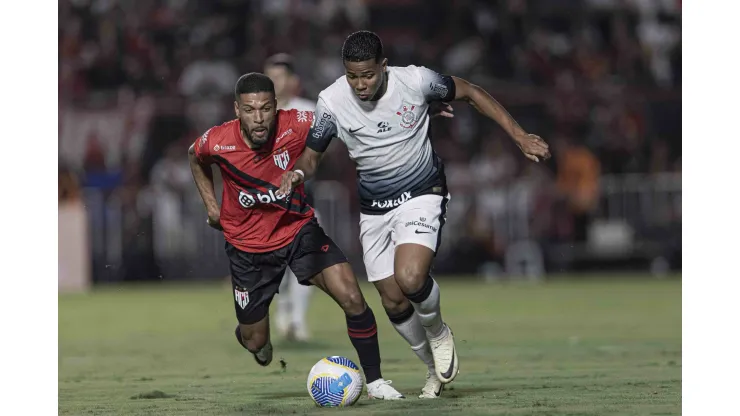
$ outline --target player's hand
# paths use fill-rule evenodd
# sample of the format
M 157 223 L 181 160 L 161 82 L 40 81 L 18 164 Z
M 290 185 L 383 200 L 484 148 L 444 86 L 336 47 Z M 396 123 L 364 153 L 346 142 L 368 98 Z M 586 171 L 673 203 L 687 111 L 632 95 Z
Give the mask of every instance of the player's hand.
M 218 214 L 209 214 L 207 220 L 208 225 L 213 228 L 220 231 L 224 231 L 220 223 L 220 214 L 216 213 Z
M 432 102 L 429 107 L 429 113 L 432 118 L 437 117 L 453 118 L 454 116 L 453 112 L 453 108 L 450 104 L 441 102 Z
M 540 137 L 534 134 L 526 134 L 516 138 L 515 141 L 517 145 L 527 158 L 535 162 L 539 162 L 541 158 L 543 161 L 549 159 L 551 156 L 549 149 L 549 145 Z
M 294 188 L 298 186 L 303 180 L 303 176 L 300 174 L 293 171 L 288 171 L 283 174 L 281 180 L 281 184 L 276 196 L 280 197 L 291 194 Z

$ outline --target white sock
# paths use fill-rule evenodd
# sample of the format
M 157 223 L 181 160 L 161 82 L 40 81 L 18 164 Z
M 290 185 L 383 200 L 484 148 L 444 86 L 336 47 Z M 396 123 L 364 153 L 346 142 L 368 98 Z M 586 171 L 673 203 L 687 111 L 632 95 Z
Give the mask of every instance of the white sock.
M 292 305 L 292 316 L 291 321 L 296 328 L 306 327 L 306 318 L 309 306 L 309 301 L 312 294 L 312 287 L 303 285 L 298 282 L 296 278 L 291 271 L 290 292 L 290 298 Z
M 437 338 L 443 333 L 444 325 L 441 315 L 440 308 L 440 291 L 436 281 L 430 278 L 432 286 L 428 296 L 420 302 L 415 302 L 411 298 L 410 300 L 420 320 L 421 324 L 426 331 L 428 338 Z M 427 286 L 429 282 L 424 285 Z
M 425 363 L 430 370 L 434 371 L 434 359 L 427 339 L 426 332 L 421 324 L 421 322 L 417 313 L 412 313 L 410 317 L 405 321 L 400 323 L 391 322 L 394 327 L 400 335 L 404 338 L 421 361 Z

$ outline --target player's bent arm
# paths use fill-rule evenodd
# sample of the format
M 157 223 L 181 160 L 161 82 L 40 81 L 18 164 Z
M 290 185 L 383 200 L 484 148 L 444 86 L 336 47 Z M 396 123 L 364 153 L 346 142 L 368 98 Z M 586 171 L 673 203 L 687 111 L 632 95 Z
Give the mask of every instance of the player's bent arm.
M 194 145 L 191 145 L 188 151 L 189 164 L 197 187 L 205 206 L 209 217 L 218 218 L 220 211 L 216 197 L 213 178 L 213 174 L 210 163 L 206 162 L 200 161 L 196 155 Z
M 548 160 L 551 156 L 547 143 L 539 136 L 525 132 L 501 104 L 496 101 L 493 97 L 480 87 L 472 84 L 465 80 L 456 77 L 452 77 L 455 87 L 455 100 L 466 101 L 484 115 L 496 121 L 509 135 L 527 158 L 535 162 L 542 160 Z
M 455 101 L 466 101 L 482 114 L 494 120 L 507 132 L 512 139 L 518 141 L 527 136 L 527 134 L 501 104 L 482 88 L 463 79 L 453 76 L 455 87 Z
M 277 192 L 281 195 L 287 195 L 296 187 L 314 177 L 322 157 L 324 153 L 306 147 L 301 155 L 296 162 L 292 171 L 286 172 L 282 175 L 280 188 Z
M 323 154 L 327 149 L 333 138 L 337 136 L 338 129 L 336 119 L 326 104 L 320 93 L 311 125 L 306 134 L 306 145 L 303 152 L 294 166 L 293 171 L 284 173 L 281 181 L 280 194 L 284 195 L 292 191 L 292 189 L 311 179 L 315 174 Z
M 323 155 L 323 153 L 312 149 L 310 147 L 306 147 L 294 166 L 294 171 L 300 170 L 303 173 L 301 182 L 305 182 L 313 178 L 315 175 Z

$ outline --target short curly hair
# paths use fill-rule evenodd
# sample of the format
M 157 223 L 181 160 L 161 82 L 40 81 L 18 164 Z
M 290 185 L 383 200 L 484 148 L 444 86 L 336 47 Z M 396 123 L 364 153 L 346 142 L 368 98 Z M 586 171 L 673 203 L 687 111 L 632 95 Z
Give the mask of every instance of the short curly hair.
M 239 78 L 235 86 L 235 99 L 238 100 L 240 95 L 244 94 L 262 92 L 269 92 L 275 94 L 274 85 L 270 78 L 263 74 L 255 72 L 251 72 L 243 75 Z
M 378 35 L 370 31 L 358 31 L 348 36 L 345 41 L 342 48 L 342 57 L 344 61 L 353 62 L 360 62 L 372 59 L 377 63 L 383 58 L 383 45 Z

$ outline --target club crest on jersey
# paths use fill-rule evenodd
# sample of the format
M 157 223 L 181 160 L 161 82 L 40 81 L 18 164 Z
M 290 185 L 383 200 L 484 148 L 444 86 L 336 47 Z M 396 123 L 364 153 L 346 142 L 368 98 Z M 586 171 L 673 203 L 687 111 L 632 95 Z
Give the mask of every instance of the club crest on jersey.
M 417 121 L 417 115 L 413 112 L 416 105 L 404 104 L 401 110 L 395 113 L 401 117 L 400 125 L 404 128 L 413 128 Z
M 289 161 L 290 161 L 290 157 L 289 153 L 287 149 L 283 148 L 281 153 L 275 154 L 273 156 L 274 161 L 276 165 L 277 166 L 282 169 L 285 170 L 287 169 Z
M 238 305 L 243 309 L 248 305 L 249 301 L 249 295 L 247 290 L 237 287 L 235 289 L 235 300 Z

